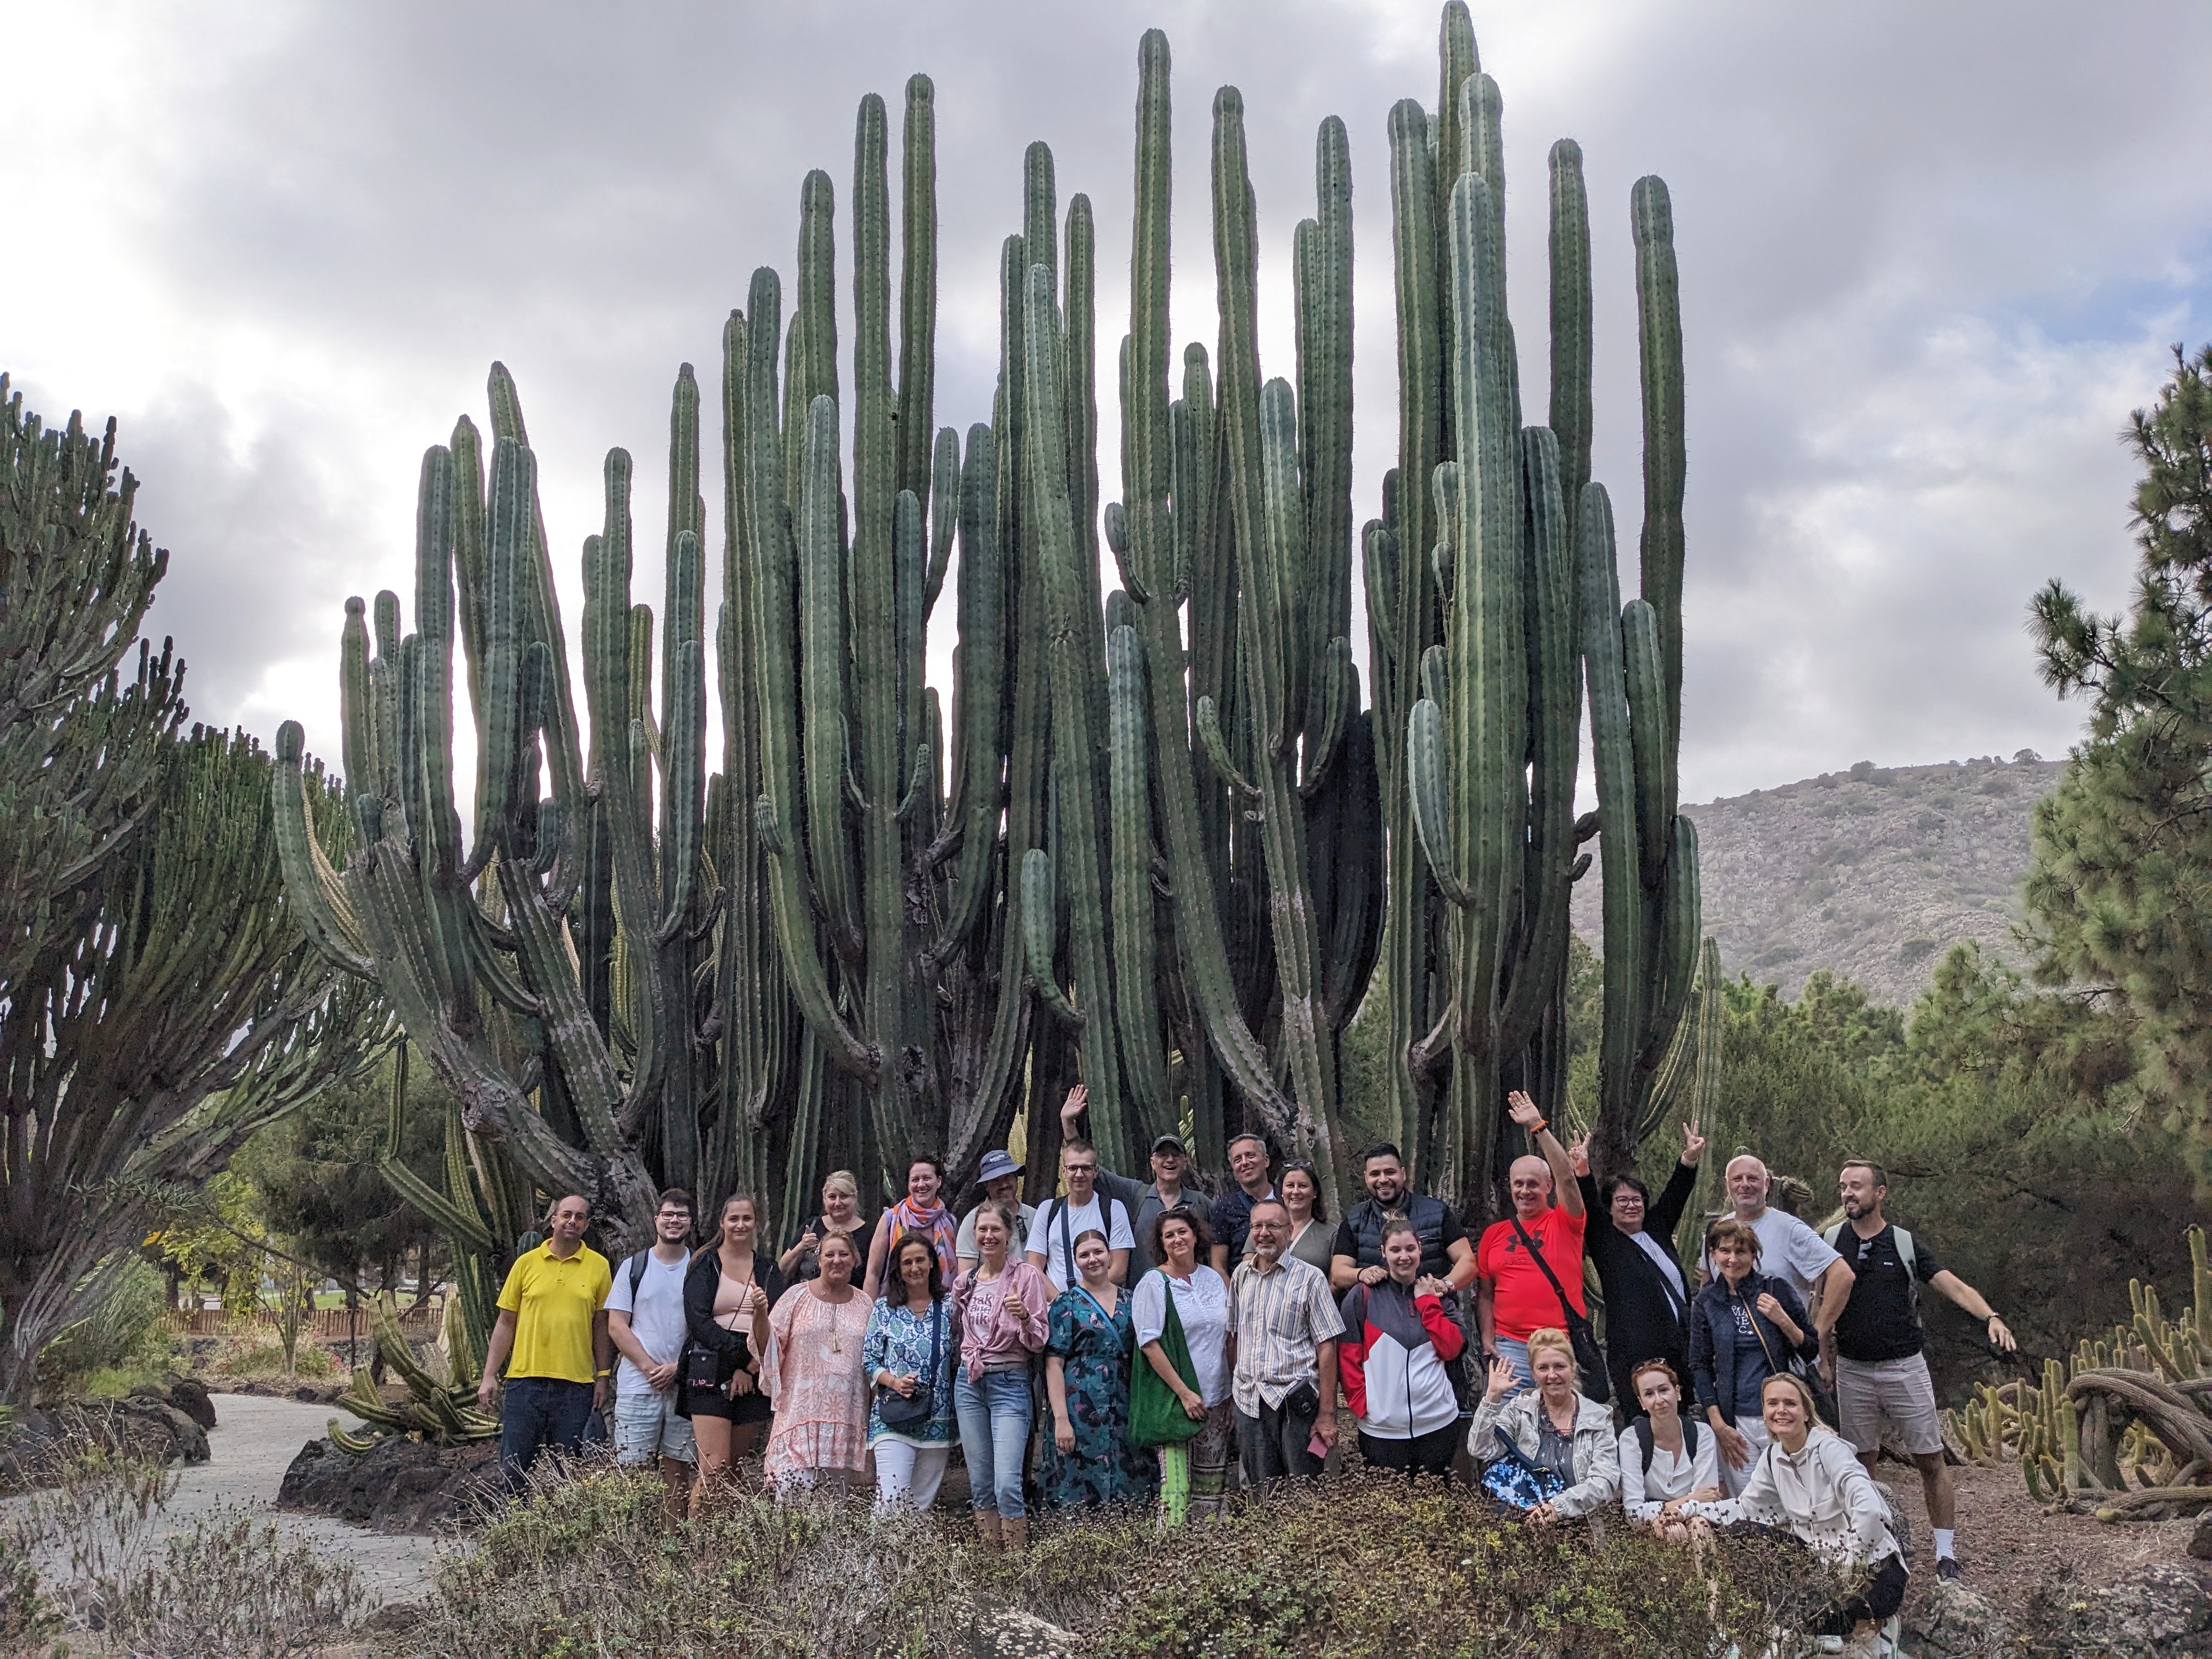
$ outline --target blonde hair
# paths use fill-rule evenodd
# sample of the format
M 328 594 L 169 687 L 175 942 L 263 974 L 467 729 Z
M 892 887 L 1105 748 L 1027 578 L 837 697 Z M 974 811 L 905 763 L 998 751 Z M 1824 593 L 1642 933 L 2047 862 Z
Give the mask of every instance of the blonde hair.
M 1525 1346 L 1532 1367 L 1538 1352 L 1547 1349 L 1558 1349 L 1566 1355 L 1571 1366 L 1577 1360 L 1571 1340 L 1565 1331 L 1557 1328 L 1540 1328 L 1531 1332 L 1526 1340 Z
M 841 1170 L 831 1172 L 822 1183 L 822 1191 L 825 1194 L 832 1191 L 842 1191 L 858 1200 L 860 1191 L 856 1178 L 850 1170 Z
M 1820 1425 L 1817 1401 L 1810 1386 L 1804 1378 L 1791 1371 L 1771 1373 L 1761 1384 L 1761 1409 L 1763 1413 L 1765 1392 L 1778 1383 L 1788 1386 L 1796 1393 L 1802 1403 L 1808 1427 Z

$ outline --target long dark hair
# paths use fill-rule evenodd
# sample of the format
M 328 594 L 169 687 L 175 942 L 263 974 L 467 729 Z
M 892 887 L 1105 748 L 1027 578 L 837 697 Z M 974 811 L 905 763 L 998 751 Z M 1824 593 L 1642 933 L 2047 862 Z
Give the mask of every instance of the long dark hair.
M 902 1273 L 902 1255 L 910 1244 L 924 1249 L 930 1263 L 927 1292 L 933 1304 L 944 1296 L 941 1263 L 933 1241 L 926 1235 L 908 1231 L 901 1232 L 892 1244 L 889 1255 L 882 1299 L 889 1305 L 904 1307 L 908 1304 L 908 1292 Z
M 1192 1229 L 1194 1237 L 1194 1260 L 1197 1265 L 1205 1265 L 1212 1243 L 1211 1230 L 1205 1216 L 1196 1208 L 1180 1204 L 1158 1213 L 1154 1218 L 1147 1241 L 1155 1264 L 1164 1265 L 1168 1257 L 1162 1243 L 1162 1231 L 1164 1224 L 1171 1220 L 1185 1223 Z
M 1311 1184 L 1314 1194 L 1312 1219 L 1316 1222 L 1325 1222 L 1328 1219 L 1323 1188 L 1314 1164 L 1309 1159 L 1298 1158 L 1285 1161 L 1276 1179 L 1276 1188 L 1279 1194 L 1283 1177 L 1294 1171 L 1304 1173 Z

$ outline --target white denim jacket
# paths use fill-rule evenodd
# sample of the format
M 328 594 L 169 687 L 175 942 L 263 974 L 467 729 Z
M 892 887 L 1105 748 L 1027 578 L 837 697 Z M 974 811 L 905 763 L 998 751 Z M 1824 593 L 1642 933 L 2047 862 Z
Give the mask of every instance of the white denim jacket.
M 1571 1443 L 1575 1483 L 1551 1501 L 1553 1511 L 1563 1518 L 1577 1518 L 1597 1510 L 1615 1498 L 1620 1485 L 1619 1450 L 1609 1408 L 1580 1395 Z M 1506 1435 L 1532 1462 L 1538 1455 L 1542 1433 L 1537 1415 L 1541 1396 L 1531 1388 L 1498 1402 L 1486 1395 L 1478 1407 L 1468 1432 L 1468 1450 L 1479 1465 L 1487 1463 L 1499 1456 L 1492 1431 Z

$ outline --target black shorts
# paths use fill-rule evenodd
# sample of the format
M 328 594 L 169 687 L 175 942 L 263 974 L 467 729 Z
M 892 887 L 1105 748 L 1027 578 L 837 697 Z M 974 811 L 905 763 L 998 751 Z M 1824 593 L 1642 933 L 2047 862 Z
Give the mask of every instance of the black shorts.
M 719 1419 L 737 1425 L 769 1422 L 773 1415 L 773 1407 L 764 1393 L 757 1386 L 751 1392 L 733 1400 L 721 1390 L 689 1392 L 690 1415 L 695 1418 L 705 1417 Z

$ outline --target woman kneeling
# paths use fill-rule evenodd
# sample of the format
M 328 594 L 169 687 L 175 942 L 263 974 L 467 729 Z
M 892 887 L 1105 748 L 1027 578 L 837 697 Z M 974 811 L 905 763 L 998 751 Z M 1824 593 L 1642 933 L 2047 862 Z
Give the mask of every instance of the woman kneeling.
M 1526 1345 L 1536 1387 L 1516 1395 L 1519 1376 L 1509 1360 L 1492 1358 L 1484 1399 L 1475 1413 L 1467 1441 L 1469 1455 L 1482 1467 L 1511 1457 L 1534 1468 L 1539 1478 L 1561 1489 L 1527 1510 L 1528 1520 L 1540 1526 L 1586 1516 L 1613 1499 L 1620 1487 L 1619 1450 L 1608 1408 L 1578 1394 L 1575 1352 L 1565 1330 L 1545 1327 L 1530 1333 Z
M 1761 1389 L 1760 1410 L 1769 1441 L 1735 1499 L 1686 1504 L 1682 1512 L 1723 1523 L 1747 1520 L 1784 1530 L 1857 1581 L 1857 1588 L 1831 1603 L 1810 1625 L 1814 1634 L 1853 1638 L 1872 1653 L 1872 1627 L 1891 1618 L 1900 1607 L 1908 1578 L 1886 1501 L 1845 1441 L 1818 1422 L 1810 1388 L 1793 1372 L 1768 1376 Z
M 1668 1360 L 1653 1358 L 1637 1364 L 1627 1379 L 1643 1413 L 1620 1436 L 1619 1449 L 1623 1506 L 1630 1522 L 1681 1542 L 1698 1523 L 1684 1519 L 1681 1511 L 1687 1502 L 1718 1500 L 1725 1496 L 1718 1470 L 1717 1435 L 1682 1415 L 1680 1383 Z

